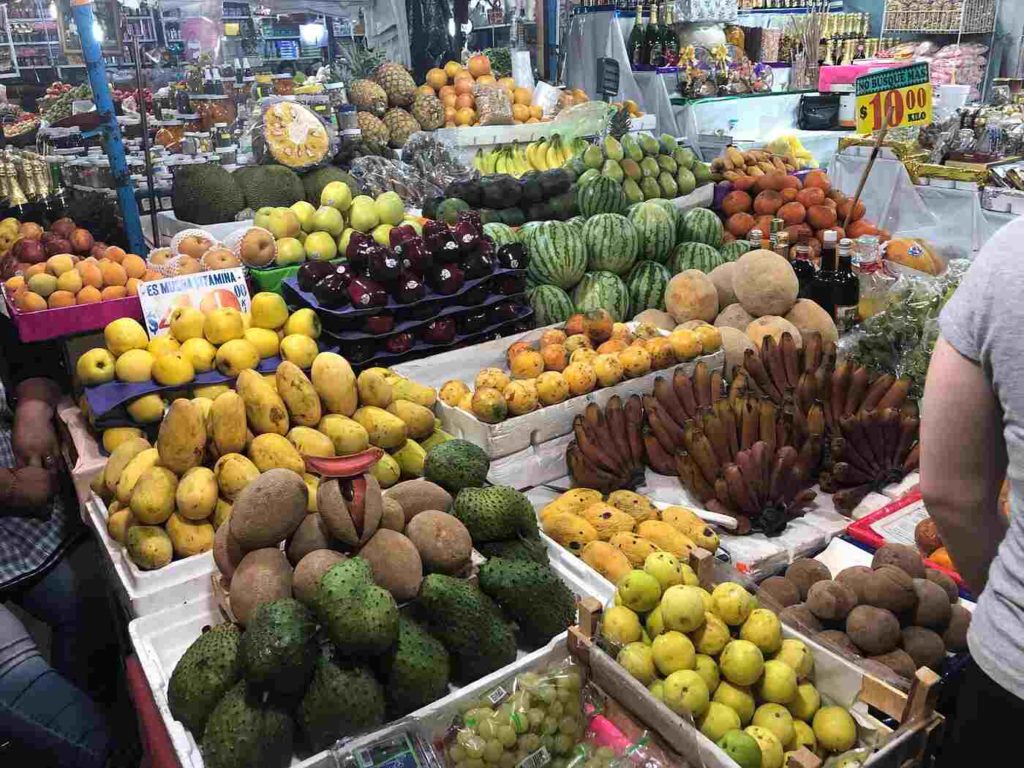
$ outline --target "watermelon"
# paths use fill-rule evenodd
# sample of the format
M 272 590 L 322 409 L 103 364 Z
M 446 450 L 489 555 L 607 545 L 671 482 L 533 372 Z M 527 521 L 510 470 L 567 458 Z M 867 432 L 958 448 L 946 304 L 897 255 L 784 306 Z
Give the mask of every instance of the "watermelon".
M 528 291 L 527 297 L 534 312 L 534 322 L 539 327 L 554 324 L 564 323 L 574 312 L 574 305 L 572 300 L 565 291 L 555 285 L 541 285 Z
M 588 271 L 607 271 L 620 275 L 627 273 L 635 262 L 639 248 L 639 236 L 633 224 L 624 215 L 609 213 L 595 215 L 587 220 L 582 232 L 588 255 Z
M 539 285 L 555 285 L 565 290 L 571 289 L 585 274 L 587 261 L 583 237 L 575 227 L 564 222 L 549 221 L 532 230 L 526 243 L 530 257 L 526 275 Z
M 577 228 L 577 229 L 582 235 L 584 226 L 586 219 L 582 216 L 574 216 L 566 220 L 566 223 Z
M 517 235 L 519 242 L 526 245 L 529 250 L 529 240 L 531 233 L 539 227 L 544 222 L 527 222 L 520 227 L 517 233 Z
M 744 240 L 736 240 L 722 245 L 719 251 L 726 261 L 734 261 L 744 254 L 754 249 L 754 245 L 750 241 Z
M 653 261 L 644 260 L 637 262 L 626 278 L 626 283 L 630 294 L 631 304 L 634 315 L 648 309 L 665 310 L 664 296 L 667 286 L 672 274 L 665 266 Z
M 595 271 L 586 273 L 573 292 L 573 301 L 577 312 L 585 312 L 596 309 L 606 309 L 617 323 L 630 319 L 630 295 L 627 286 L 619 276 L 607 271 Z
M 721 246 L 724 229 L 722 222 L 714 212 L 704 208 L 695 208 L 686 212 L 680 220 L 678 228 L 679 242 L 695 242 L 704 243 L 717 249 Z
M 489 237 L 493 241 L 495 249 L 499 248 L 504 245 L 518 242 L 518 238 L 514 230 L 506 224 L 495 222 L 491 222 L 483 225 L 484 234 Z
M 654 201 L 647 201 L 636 206 L 629 214 L 629 219 L 634 225 L 639 235 L 640 241 L 640 247 L 638 258 L 666 263 L 675 243 L 675 223 L 668 213 Z
M 599 213 L 624 213 L 627 207 L 627 200 L 620 184 L 606 176 L 600 176 L 584 185 L 577 185 L 577 202 L 580 213 L 587 218 Z
M 696 269 L 705 273 L 710 273 L 713 269 L 721 264 L 726 263 L 726 259 L 715 249 L 703 243 L 691 242 L 678 245 L 674 251 L 668 265 L 669 271 L 674 275 L 689 269 Z

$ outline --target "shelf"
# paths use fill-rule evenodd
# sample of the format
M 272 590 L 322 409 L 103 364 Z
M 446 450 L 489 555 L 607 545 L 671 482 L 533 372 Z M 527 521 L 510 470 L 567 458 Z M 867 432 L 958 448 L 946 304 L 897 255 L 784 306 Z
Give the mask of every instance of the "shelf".
M 222 21 L 252 21 L 254 17 L 250 16 L 221 16 Z
M 269 40 L 291 40 L 300 39 L 301 35 L 295 34 L 297 35 L 281 35 L 269 37 L 258 38 L 256 39 Z
M 14 47 L 25 46 L 52 45 L 60 45 L 60 40 L 53 41 L 47 40 L 48 41 L 28 42 L 15 42 L 11 43 Z

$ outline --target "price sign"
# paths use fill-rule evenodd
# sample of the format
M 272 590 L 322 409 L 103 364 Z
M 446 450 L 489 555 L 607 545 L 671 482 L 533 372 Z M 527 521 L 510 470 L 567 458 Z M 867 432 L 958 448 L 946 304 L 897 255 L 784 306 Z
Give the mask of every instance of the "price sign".
M 147 331 L 151 338 L 170 333 L 170 314 L 178 307 L 195 307 L 206 313 L 222 307 L 234 308 L 243 313 L 250 311 L 250 299 L 243 268 L 232 268 L 184 275 L 143 283 L 140 287 L 139 295 Z
M 856 128 L 858 133 L 865 134 L 880 130 L 889 115 L 888 127 L 906 126 L 910 127 L 927 125 L 932 119 L 932 88 L 929 77 L 929 67 L 927 63 L 919 63 L 904 67 L 885 70 L 858 77 L 856 81 Z

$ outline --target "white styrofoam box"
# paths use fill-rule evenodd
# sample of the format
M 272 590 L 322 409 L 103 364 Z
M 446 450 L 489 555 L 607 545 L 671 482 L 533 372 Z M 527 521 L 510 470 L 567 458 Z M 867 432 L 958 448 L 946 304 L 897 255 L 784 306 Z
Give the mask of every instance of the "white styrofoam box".
M 104 551 L 117 577 L 120 598 L 132 616 L 139 617 L 162 611 L 172 606 L 205 601 L 211 591 L 210 574 L 216 569 L 211 551 L 170 562 L 165 568 L 149 571 L 140 569 L 128 556 L 125 547 L 111 538 L 107 530 L 107 510 L 103 501 L 94 494 L 86 505 L 85 514 L 87 523 L 95 530 L 102 543 Z
M 167 701 L 167 688 L 174 668 L 184 653 L 205 627 L 214 626 L 227 620 L 220 610 L 211 588 L 197 599 L 137 618 L 129 623 L 129 634 L 149 686 L 182 768 L 200 768 L 204 765 L 198 744 L 184 726 L 172 717 Z M 468 700 L 515 673 L 544 664 L 546 659 L 565 655 L 566 633 L 561 633 L 542 648 L 531 651 L 519 651 L 517 660 L 490 675 L 460 689 L 453 685 L 449 695 L 406 717 L 413 719 L 427 716 L 432 712 L 457 712 L 459 703 Z M 595 596 L 593 585 L 587 580 L 565 570 L 559 570 L 560 577 L 578 598 Z M 328 749 L 303 761 L 294 758 L 291 765 L 303 768 L 336 768 L 337 764 Z M 205 580 L 209 586 L 211 577 L 207 574 Z
M 230 233 L 238 229 L 253 226 L 253 219 L 205 225 L 199 225 L 177 219 L 172 211 L 162 211 L 157 214 L 159 233 L 162 239 L 168 241 L 177 233 L 186 229 L 197 228 L 205 230 L 222 242 Z

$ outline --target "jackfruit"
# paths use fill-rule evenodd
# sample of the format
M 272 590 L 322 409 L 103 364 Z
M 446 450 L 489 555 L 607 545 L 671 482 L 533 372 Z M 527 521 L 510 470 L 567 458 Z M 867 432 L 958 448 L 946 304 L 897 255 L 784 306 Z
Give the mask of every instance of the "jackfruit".
M 238 213 L 245 208 L 244 195 L 231 174 L 220 166 L 211 164 L 180 165 L 175 172 L 172 190 L 172 204 L 175 217 L 182 221 L 201 225 L 234 221 Z
M 264 207 L 288 207 L 296 202 L 305 198 L 305 191 L 301 179 L 292 171 L 281 166 L 244 166 L 234 171 L 232 175 L 243 194 L 246 206 L 254 210 Z

